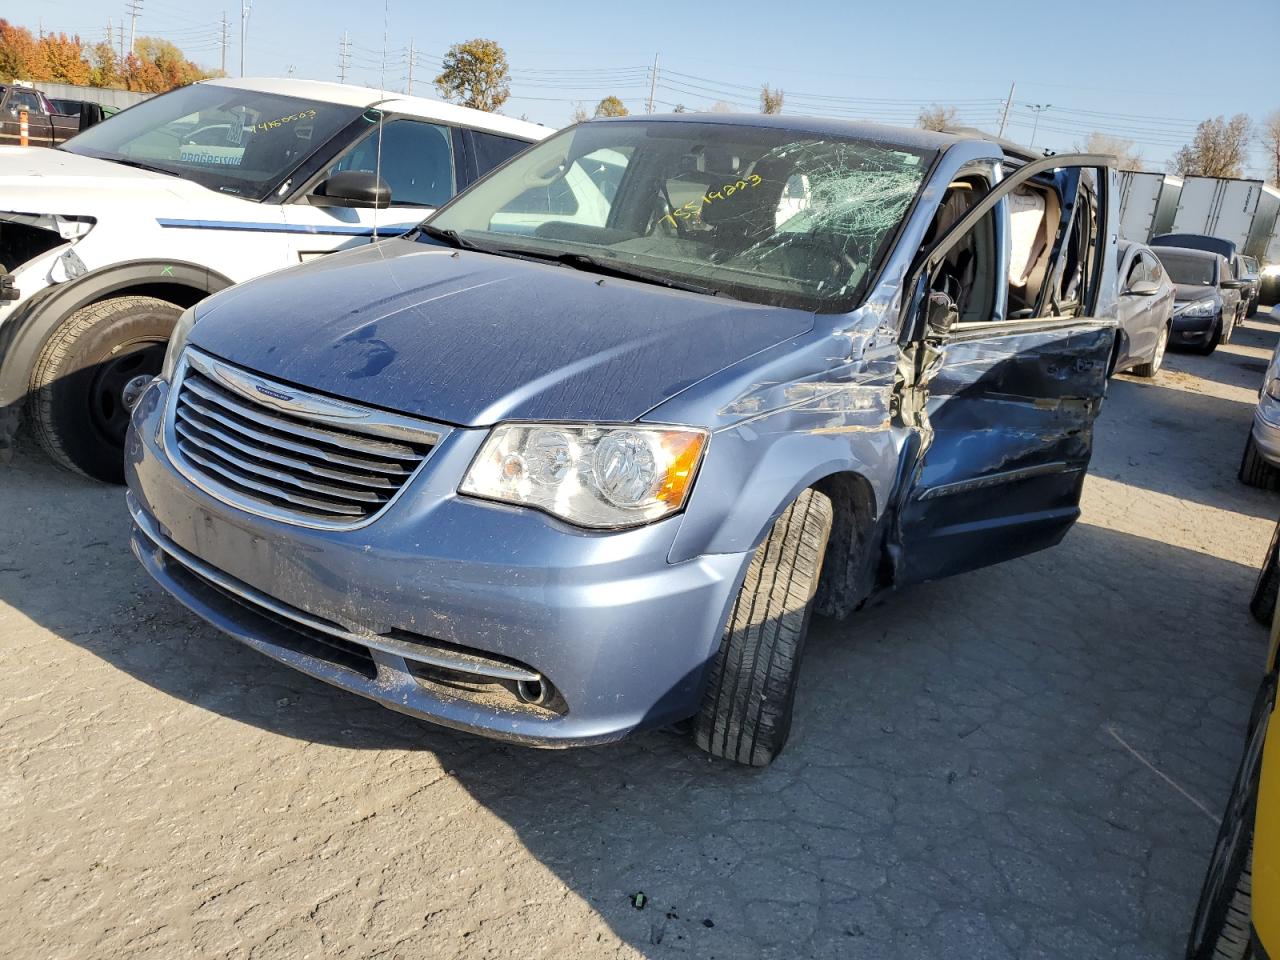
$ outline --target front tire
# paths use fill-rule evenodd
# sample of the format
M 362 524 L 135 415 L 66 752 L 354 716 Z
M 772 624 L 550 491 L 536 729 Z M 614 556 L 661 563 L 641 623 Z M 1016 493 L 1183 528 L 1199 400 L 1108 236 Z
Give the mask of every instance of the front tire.
M 774 522 L 768 536 L 753 554 L 709 675 L 701 709 L 694 722 L 695 745 L 714 756 L 753 766 L 767 766 L 781 751 L 789 736 L 800 661 L 833 518 L 832 502 L 824 495 L 808 488 Z
M 1275 613 L 1277 602 L 1280 597 L 1280 523 L 1277 524 L 1257 579 L 1250 603 L 1250 611 L 1255 620 L 1263 626 L 1270 627 Z
M 1207 343 L 1202 346 L 1194 348 L 1194 352 L 1203 355 L 1211 355 L 1223 340 L 1223 321 L 1220 316 L 1215 322 L 1211 335 Z
M 30 418 L 35 437 L 47 454 L 59 465 L 93 479 L 111 483 L 123 483 L 123 448 L 132 402 L 146 382 L 159 373 L 169 338 L 182 308 L 154 297 L 125 296 L 100 301 L 75 311 L 55 329 L 34 366 L 30 387 Z

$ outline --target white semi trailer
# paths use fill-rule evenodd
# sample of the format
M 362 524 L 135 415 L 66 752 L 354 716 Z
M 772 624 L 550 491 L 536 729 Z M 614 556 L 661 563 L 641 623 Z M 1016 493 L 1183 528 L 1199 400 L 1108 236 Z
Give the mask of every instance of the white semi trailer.
M 1183 184 L 1182 178 L 1166 174 L 1143 171 L 1120 171 L 1119 183 L 1120 236 L 1127 240 L 1146 243 L 1155 235 L 1171 232 Z
M 1280 195 L 1265 189 L 1262 180 L 1192 176 L 1185 178 L 1171 232 L 1208 235 L 1232 241 L 1240 252 L 1263 253 L 1260 247 L 1265 247 L 1265 235 L 1255 231 L 1255 220 L 1268 237 L 1272 232 L 1280 202 Z

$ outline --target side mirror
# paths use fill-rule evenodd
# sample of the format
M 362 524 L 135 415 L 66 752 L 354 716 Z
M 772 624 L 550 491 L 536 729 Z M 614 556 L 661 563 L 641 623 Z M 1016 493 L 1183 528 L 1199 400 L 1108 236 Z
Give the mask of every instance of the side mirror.
M 1222 280 L 1220 286 L 1225 289 L 1241 289 L 1247 286 L 1247 281 L 1231 278 Z
M 312 204 L 318 206 L 385 209 L 391 203 L 391 188 L 373 172 L 350 170 L 336 173 L 320 183 L 313 191 L 310 198 Z
M 959 318 L 958 306 L 948 294 L 938 291 L 931 291 L 926 302 L 925 334 L 928 339 L 945 340 Z
M 1159 283 L 1146 279 L 1141 279 L 1134 282 L 1125 292 L 1131 295 L 1145 297 L 1155 296 L 1159 291 Z

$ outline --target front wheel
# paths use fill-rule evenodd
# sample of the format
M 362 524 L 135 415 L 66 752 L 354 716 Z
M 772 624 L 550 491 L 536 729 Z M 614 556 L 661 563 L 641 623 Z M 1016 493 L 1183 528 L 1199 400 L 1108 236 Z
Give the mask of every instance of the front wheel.
M 1261 455 L 1251 432 L 1247 439 L 1238 473 L 1239 480 L 1248 486 L 1266 490 L 1280 489 L 1280 470 Z
M 1250 603 L 1250 611 L 1255 620 L 1263 626 L 1271 626 L 1280 592 L 1280 523 L 1277 524 L 1265 558 L 1257 579 Z
M 147 383 L 159 373 L 169 337 L 182 308 L 154 297 L 125 296 L 100 301 L 72 313 L 51 335 L 34 367 L 30 388 L 30 414 L 34 435 L 47 454 L 62 467 L 108 483 L 123 483 L 123 447 L 132 406 Z
M 1215 322 L 1211 334 L 1207 343 L 1194 349 L 1194 352 L 1203 355 L 1210 355 L 1215 352 L 1218 345 L 1224 340 L 1223 331 L 1223 321 L 1220 316 Z
M 695 745 L 714 756 L 753 766 L 766 766 L 780 753 L 789 735 L 801 656 L 833 518 L 833 507 L 828 497 L 811 489 L 804 491 L 774 523 L 766 540 L 754 552 L 711 668 L 701 709 L 694 722 Z

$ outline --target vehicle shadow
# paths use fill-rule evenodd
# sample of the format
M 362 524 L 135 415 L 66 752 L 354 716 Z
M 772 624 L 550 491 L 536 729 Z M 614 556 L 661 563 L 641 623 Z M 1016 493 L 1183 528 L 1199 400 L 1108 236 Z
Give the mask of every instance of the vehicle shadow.
M 1097 443 L 1089 473 L 1183 500 L 1272 520 L 1280 513 L 1280 500 L 1275 493 L 1244 486 L 1237 477 L 1240 460 L 1252 424 L 1254 401 L 1215 396 L 1195 390 L 1196 381 L 1204 376 L 1197 363 L 1193 378 L 1183 357 L 1169 357 L 1165 369 L 1155 378 L 1118 377 L 1112 380 L 1096 428 L 1100 435 L 1122 431 L 1129 440 L 1125 443 Z M 1211 432 L 1220 441 L 1210 444 L 1195 442 L 1195 436 Z M 1216 361 L 1219 357 L 1195 358 L 1199 361 Z
M 8 523 L 0 537 L 0 600 L 46 630 L 172 698 L 288 739 L 439 768 L 515 835 L 507 857 L 534 857 L 642 956 L 1173 956 L 1179 946 L 1215 830 L 1212 820 L 1130 755 L 1121 739 L 1212 811 L 1224 801 L 1265 638 L 1245 612 L 1254 571 L 1240 563 L 1081 523 L 1052 551 L 905 592 L 847 621 L 815 620 L 804 666 L 792 744 L 773 767 L 758 772 L 708 760 L 675 734 L 645 733 L 611 746 L 556 753 L 515 748 L 421 724 L 279 666 L 205 626 L 155 587 L 129 554 L 122 493 L 69 478 L 21 451 L 15 475 L 0 492 Z M 415 793 L 387 817 L 360 820 L 359 842 L 430 852 L 434 838 L 475 828 L 441 815 L 430 795 Z M 1172 485 L 1175 461 L 1155 459 L 1146 469 Z M 309 764 L 370 762 L 309 753 Z M 257 790 L 284 789 L 267 766 Z M 409 870 L 398 855 L 375 870 Z M 438 878 L 465 866 L 432 862 Z M 315 828 L 284 821 L 275 835 Z M 341 805 L 308 815 L 342 818 Z M 639 911 L 630 897 L 642 890 L 649 906 Z M 204 740 L 187 749 L 220 749 Z
M 1280 338 L 1280 314 L 1272 315 L 1268 308 L 1260 307 L 1258 313 L 1237 326 L 1230 343 L 1221 345 L 1214 353 L 1206 357 L 1187 352 L 1171 352 L 1167 354 L 1166 367 L 1179 369 L 1204 379 L 1256 391 L 1261 387 L 1263 375 Z

